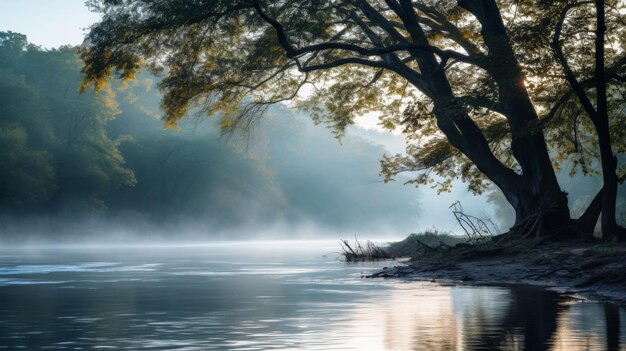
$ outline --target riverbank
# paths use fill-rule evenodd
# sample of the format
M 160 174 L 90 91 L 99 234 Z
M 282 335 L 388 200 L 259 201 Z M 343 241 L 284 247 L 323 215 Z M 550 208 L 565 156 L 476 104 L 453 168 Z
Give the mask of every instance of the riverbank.
M 398 278 L 414 280 L 429 280 L 447 284 L 504 285 L 517 284 L 541 286 L 583 298 L 615 302 L 626 306 L 626 244 L 552 243 L 526 241 L 511 245 L 502 246 L 492 245 L 485 245 L 481 247 L 443 247 L 437 250 L 416 254 L 405 265 L 390 267 L 366 276 L 368 278 Z

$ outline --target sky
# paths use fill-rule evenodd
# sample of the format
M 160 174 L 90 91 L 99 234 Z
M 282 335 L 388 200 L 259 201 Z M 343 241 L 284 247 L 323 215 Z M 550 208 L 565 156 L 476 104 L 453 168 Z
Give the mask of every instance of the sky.
M 0 31 L 10 31 L 17 32 L 27 35 L 29 42 L 48 49 L 58 47 L 62 45 L 80 45 L 89 26 L 99 20 L 99 15 L 89 11 L 85 5 L 85 0 L 0 0 Z M 461 200 L 470 213 L 480 215 L 491 215 L 492 207 L 486 204 L 485 198 L 478 198 L 469 194 L 465 185 L 457 183 L 452 192 L 438 196 L 434 190 L 424 187 L 420 190 L 422 194 L 421 199 L 424 211 L 420 216 L 423 220 L 416 230 L 423 230 L 435 227 L 445 230 L 456 229 L 455 222 L 448 208 L 455 200 Z M 391 154 L 404 152 L 404 138 L 397 133 L 381 132 L 381 128 L 377 124 L 377 116 L 369 115 L 357 119 L 356 123 L 359 128 L 354 128 L 351 132 L 374 143 L 384 146 Z
M 85 7 L 85 0 L 0 0 L 0 31 L 11 31 L 26 34 L 29 41 L 45 48 L 55 48 L 65 44 L 80 45 L 83 41 L 83 37 L 87 28 L 99 19 L 99 15 L 91 12 Z

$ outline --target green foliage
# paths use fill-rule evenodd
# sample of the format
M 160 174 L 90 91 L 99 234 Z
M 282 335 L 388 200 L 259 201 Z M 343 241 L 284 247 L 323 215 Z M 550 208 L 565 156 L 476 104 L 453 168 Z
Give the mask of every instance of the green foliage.
M 498 1 L 499 7 L 517 63 L 489 50 L 478 19 L 453 1 L 300 1 L 278 2 L 256 0 L 132 1 L 92 0 L 91 5 L 105 17 L 89 34 L 90 45 L 81 52 L 85 61 L 83 89 L 93 85 L 97 90 L 103 88 L 114 73 L 125 79 L 131 78 L 145 65 L 166 75 L 159 85 L 164 92 L 163 105 L 167 126 L 174 126 L 191 108 L 199 107 L 209 115 L 219 114 L 224 132 L 240 128 L 248 130 L 251 124 L 271 103 L 288 100 L 311 113 L 315 121 L 329 125 L 339 137 L 355 118 L 370 112 L 379 115 L 383 127 L 403 130 L 408 140 L 407 155 L 386 156 L 382 162 L 385 180 L 392 180 L 399 172 L 422 171 L 411 183 L 432 185 L 442 191 L 450 190 L 451 180 L 459 178 L 467 182 L 471 191 L 481 193 L 491 184 L 469 158 L 455 147 L 439 128 L 444 118 L 433 115 L 436 101 L 440 116 L 468 115 L 480 130 L 498 161 L 518 174 L 523 171 L 511 151 L 512 133 L 507 102 L 512 93 L 503 84 L 520 65 L 525 76 L 524 86 L 540 118 L 531 125 L 517 126 L 527 133 L 544 133 L 556 166 L 568 161 L 572 172 L 594 173 L 597 168 L 597 149 L 595 132 L 572 93 L 550 46 L 560 13 L 568 1 Z M 622 48 L 626 46 L 625 3 L 620 0 L 607 1 L 607 57 L 612 135 L 616 152 L 624 153 L 624 73 L 626 62 Z M 576 73 L 589 92 L 593 92 L 593 32 L 594 11 L 592 4 L 582 3 L 565 21 L 561 45 Z M 432 51 L 435 63 L 444 64 L 446 77 L 451 82 L 452 98 L 435 98 L 429 78 L 423 51 Z M 395 49 L 383 53 L 367 51 L 379 48 L 407 45 L 419 44 L 421 49 Z M 410 27 L 407 13 L 413 14 L 420 27 Z M 445 181 L 434 183 L 432 174 Z
M 46 201 L 54 190 L 54 172 L 51 162 L 51 155 L 45 151 L 34 150 L 27 145 L 27 133 L 23 127 L 0 126 L 0 151 L 0 163 L 4 170 L 0 174 L 0 207 L 4 208 L 34 206 Z
M 0 68 L 0 125 L 3 145 L 14 145 L 1 148 L 0 156 L 5 166 L 0 174 L 3 181 L 0 185 L 4 205 L 15 210 L 52 206 L 72 199 L 79 209 L 100 209 L 105 207 L 101 197 L 107 192 L 120 186 L 132 186 L 135 182 L 133 172 L 124 166 L 124 160 L 119 150 L 119 146 L 123 139 L 113 140 L 107 136 L 107 124 L 114 119 L 118 112 L 111 91 L 96 94 L 78 95 L 76 88 L 80 81 L 76 50 L 68 47 L 55 50 L 46 51 L 27 44 L 25 36 L 13 33 L 0 33 L 0 61 L 7 63 Z
M 16 65 L 21 55 L 28 45 L 27 39 L 25 35 L 8 31 L 10 32 L 0 32 L 0 65 L 5 66 L 12 65 Z

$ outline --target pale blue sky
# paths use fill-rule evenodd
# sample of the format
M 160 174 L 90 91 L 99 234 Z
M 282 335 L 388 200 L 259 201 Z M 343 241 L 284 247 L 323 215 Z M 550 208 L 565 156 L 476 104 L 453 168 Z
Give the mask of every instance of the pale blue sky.
M 78 45 L 82 43 L 84 34 L 84 29 L 99 19 L 99 14 L 91 13 L 85 6 L 85 0 L 0 0 L 0 31 L 11 31 L 26 34 L 30 42 L 46 48 L 52 48 L 67 44 Z

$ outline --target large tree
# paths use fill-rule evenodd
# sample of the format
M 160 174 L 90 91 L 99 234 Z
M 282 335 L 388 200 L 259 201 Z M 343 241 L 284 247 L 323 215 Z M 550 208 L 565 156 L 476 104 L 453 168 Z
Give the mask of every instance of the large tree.
M 576 119 L 572 128 L 563 128 L 571 114 L 578 114 L 581 101 L 575 101 L 559 60 L 549 46 L 557 29 L 560 55 L 570 55 L 570 69 L 584 76 L 591 70 L 585 40 L 595 17 L 593 8 L 576 6 L 578 13 L 567 21 L 559 16 L 571 1 L 460 0 L 456 1 L 366 0 L 158 0 L 93 0 L 91 6 L 103 14 L 102 20 L 91 28 L 83 53 L 85 88 L 93 84 L 96 89 L 103 88 L 114 72 L 129 80 L 144 66 L 165 73 L 161 84 L 166 123 L 172 127 L 195 105 L 209 114 L 220 113 L 224 130 L 247 129 L 269 104 L 290 100 L 310 111 L 316 120 L 331 125 L 339 135 L 356 117 L 368 113 L 380 114 L 384 127 L 402 128 L 409 137 L 408 155 L 384 158 L 382 171 L 390 178 L 404 170 L 422 170 L 415 183 L 430 183 L 432 171 L 447 180 L 440 184 L 444 190 L 456 176 L 468 181 L 471 189 L 480 193 L 490 182 L 496 185 L 516 211 L 516 226 L 527 231 L 551 230 L 572 223 L 566 195 L 557 182 L 552 162 L 569 159 L 576 167 L 589 172 L 595 151 L 580 151 L 580 132 L 586 125 Z M 604 82 L 615 96 L 624 80 L 624 0 L 611 0 L 605 21 L 607 37 L 605 59 L 610 61 L 603 79 L 585 79 L 581 89 L 595 92 L 597 84 Z M 583 231 L 591 231 L 600 212 L 595 200 L 576 226 Z M 615 124 L 623 114 L 623 99 L 613 99 L 606 111 L 618 111 Z
M 594 126 L 596 134 L 602 173 L 603 187 L 594 202 L 601 202 L 601 226 L 604 237 L 608 239 L 615 237 L 622 238 L 625 234 L 624 229 L 618 226 L 616 218 L 616 210 L 618 186 L 617 159 L 614 153 L 611 138 L 609 111 L 609 95 L 607 77 L 616 79 L 624 84 L 626 78 L 614 72 L 607 72 L 606 67 L 605 47 L 607 38 L 606 5 L 604 0 L 595 0 L 593 1 L 576 1 L 564 6 L 560 13 L 551 46 L 569 84 L 580 105 Z M 586 79 L 595 85 L 591 95 L 585 88 L 570 65 L 562 47 L 561 38 L 563 27 L 569 12 L 577 8 L 595 5 L 595 32 L 593 36 L 594 44 L 594 60 L 595 66 L 591 76 Z M 617 63 L 617 67 L 620 71 L 626 61 L 626 56 L 622 56 Z M 618 97 L 623 102 L 624 96 L 621 90 L 617 90 Z M 619 8 L 613 7 L 609 9 L 620 11 Z M 620 20 L 618 24 L 623 26 L 624 22 Z M 613 43 L 610 37 L 608 43 Z M 619 34 L 624 35 L 623 29 Z M 594 98 L 595 94 L 595 107 L 593 102 Z

